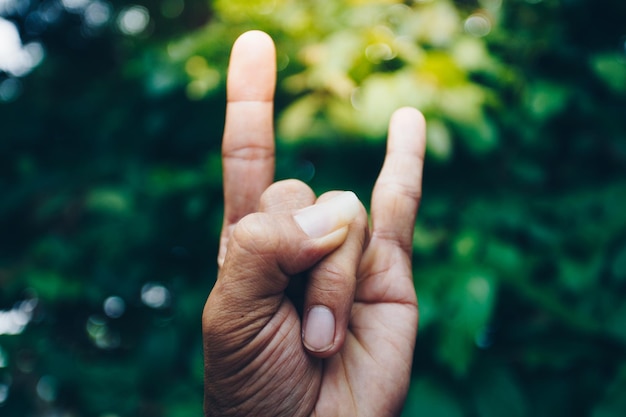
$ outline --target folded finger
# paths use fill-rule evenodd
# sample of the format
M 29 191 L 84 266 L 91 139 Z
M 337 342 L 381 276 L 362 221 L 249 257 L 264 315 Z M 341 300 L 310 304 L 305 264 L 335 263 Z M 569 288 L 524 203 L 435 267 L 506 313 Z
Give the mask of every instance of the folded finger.
M 356 278 L 357 270 L 361 260 L 367 229 L 367 215 L 365 209 L 353 193 L 346 193 L 333 192 L 322 195 L 316 204 L 322 204 L 333 199 L 343 199 L 352 204 L 358 204 L 359 209 L 358 214 L 350 225 L 347 236 L 343 244 L 323 259 L 310 270 L 306 287 L 302 333 L 304 347 L 313 355 L 322 358 L 331 356 L 341 349 L 344 343 L 349 322 L 356 289 Z

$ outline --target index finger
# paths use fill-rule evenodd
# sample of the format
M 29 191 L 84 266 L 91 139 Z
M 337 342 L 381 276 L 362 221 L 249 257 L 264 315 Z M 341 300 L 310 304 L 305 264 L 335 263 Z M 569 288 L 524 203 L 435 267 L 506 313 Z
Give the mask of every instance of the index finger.
M 221 265 L 232 226 L 249 213 L 256 211 L 259 199 L 264 190 L 273 182 L 275 163 L 274 156 L 275 152 L 273 122 L 273 103 L 276 80 L 276 63 L 274 43 L 268 34 L 258 31 L 249 31 L 240 36 L 233 46 L 228 73 L 226 119 L 222 146 L 224 203 L 224 217 L 218 261 Z
M 389 241 L 403 249 L 407 253 L 411 253 L 415 219 L 422 192 L 422 177 L 425 147 L 425 123 L 423 115 L 414 108 L 403 108 L 396 111 L 393 115 L 390 122 L 386 155 L 382 168 L 373 190 L 371 211 L 372 215 L 372 239 L 379 238 Z

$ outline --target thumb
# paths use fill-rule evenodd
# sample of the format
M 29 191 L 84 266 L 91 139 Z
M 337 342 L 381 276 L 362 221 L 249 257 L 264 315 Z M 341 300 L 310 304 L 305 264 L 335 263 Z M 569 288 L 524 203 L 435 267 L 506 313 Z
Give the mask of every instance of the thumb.
M 348 228 L 360 212 L 362 206 L 353 192 L 342 192 L 334 198 L 298 211 L 290 215 L 286 214 L 254 213 L 243 218 L 235 227 L 232 237 L 232 242 L 228 247 L 223 270 L 218 278 L 224 281 L 251 281 L 253 291 L 246 295 L 248 299 L 263 298 L 274 292 L 283 292 L 288 282 L 283 282 L 282 276 L 294 275 L 306 270 L 342 244 L 347 236 Z
M 308 270 L 326 256 L 342 245 L 347 237 L 349 226 L 362 211 L 361 201 L 351 192 L 343 192 L 330 199 L 291 214 L 279 213 L 256 213 L 248 215 L 237 223 L 228 244 L 223 267 L 219 272 L 218 279 L 208 299 L 203 316 L 204 335 L 236 331 L 244 341 L 258 331 L 275 314 L 283 300 L 290 277 Z

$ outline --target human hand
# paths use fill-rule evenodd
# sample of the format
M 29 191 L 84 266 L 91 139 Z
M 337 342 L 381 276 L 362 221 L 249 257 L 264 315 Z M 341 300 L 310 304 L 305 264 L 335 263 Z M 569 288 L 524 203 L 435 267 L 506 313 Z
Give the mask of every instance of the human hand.
M 395 416 L 400 413 L 409 384 L 418 313 L 412 277 L 411 256 L 414 219 L 419 204 L 425 139 L 423 117 L 415 109 L 399 109 L 391 118 L 386 158 L 372 194 L 370 231 L 364 209 L 352 193 L 329 192 L 318 199 L 308 185 L 292 180 L 272 184 L 274 172 L 273 95 L 275 84 L 275 52 L 271 38 L 260 32 L 247 32 L 234 44 L 229 70 L 227 112 L 223 146 L 225 214 L 218 262 L 220 269 L 216 284 L 207 301 L 203 315 L 203 330 L 205 361 L 205 415 L 213 416 Z M 285 293 L 289 283 L 306 282 L 302 322 L 294 303 Z

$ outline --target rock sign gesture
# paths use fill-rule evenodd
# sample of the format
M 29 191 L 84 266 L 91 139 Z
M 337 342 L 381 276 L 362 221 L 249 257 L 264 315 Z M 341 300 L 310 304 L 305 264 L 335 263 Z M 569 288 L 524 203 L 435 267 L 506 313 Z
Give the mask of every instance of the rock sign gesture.
M 332 191 L 317 198 L 308 186 L 294 179 L 273 183 L 274 167 L 273 98 L 276 80 L 275 47 L 269 35 L 253 30 L 242 35 L 233 46 L 227 84 L 228 100 L 223 145 L 225 213 L 218 263 L 220 268 L 217 281 L 205 305 L 202 322 L 205 360 L 205 416 L 377 416 L 399 416 L 408 390 L 417 327 L 418 311 L 412 276 L 411 257 L 414 222 L 420 199 L 426 125 L 420 112 L 410 108 L 398 109 L 391 118 L 385 161 L 372 193 L 370 229 L 365 209 L 353 193 Z M 292 280 L 305 282 L 303 318 L 285 291 Z

